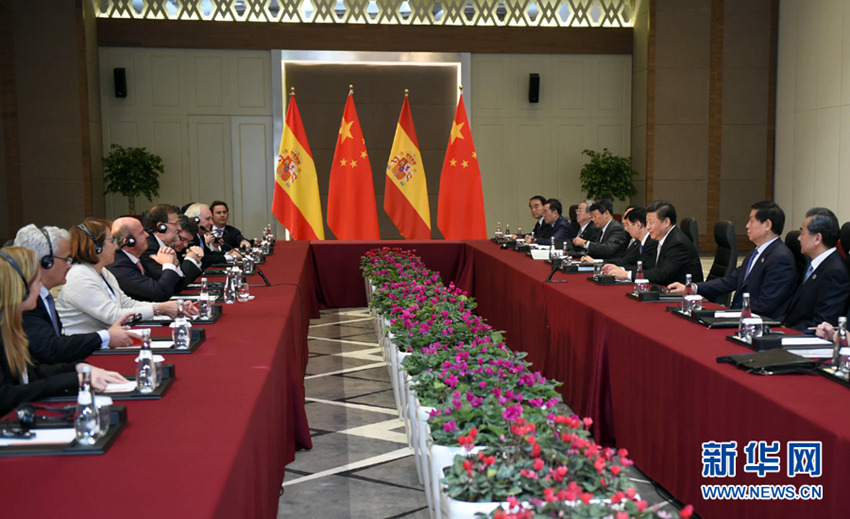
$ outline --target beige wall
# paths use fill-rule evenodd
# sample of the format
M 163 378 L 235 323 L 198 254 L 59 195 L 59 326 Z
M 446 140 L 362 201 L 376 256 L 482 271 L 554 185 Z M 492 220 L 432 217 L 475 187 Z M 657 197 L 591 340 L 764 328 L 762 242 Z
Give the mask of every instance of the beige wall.
M 776 192 L 778 202 L 786 211 L 790 229 L 799 227 L 808 209 L 819 205 L 835 211 L 841 223 L 850 219 L 850 202 L 846 196 L 850 188 L 850 0 L 824 0 L 817 2 L 798 0 L 782 0 L 779 27 L 777 87 Z
M 584 198 L 580 189 L 579 172 L 587 157 L 581 154 L 583 149 L 600 150 L 605 147 L 616 154 L 629 156 L 630 152 L 631 80 L 631 57 L 620 55 L 550 55 L 472 54 L 472 88 L 471 125 L 481 168 L 488 230 L 493 232 L 497 221 L 510 224 L 512 232 L 520 225 L 527 232 L 534 223 L 528 211 L 528 198 L 539 194 L 560 199 L 566 212 L 569 205 Z M 540 103 L 528 103 L 529 73 L 540 74 Z

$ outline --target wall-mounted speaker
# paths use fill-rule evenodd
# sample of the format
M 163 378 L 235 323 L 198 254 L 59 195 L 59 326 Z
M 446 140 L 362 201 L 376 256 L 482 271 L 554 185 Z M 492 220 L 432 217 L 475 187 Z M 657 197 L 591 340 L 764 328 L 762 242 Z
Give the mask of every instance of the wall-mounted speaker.
M 113 72 L 114 78 L 115 98 L 127 98 L 127 90 L 126 73 L 125 68 L 114 68 Z
M 538 103 L 539 101 L 540 75 L 536 73 L 531 73 L 529 76 L 529 88 L 528 99 L 530 103 Z

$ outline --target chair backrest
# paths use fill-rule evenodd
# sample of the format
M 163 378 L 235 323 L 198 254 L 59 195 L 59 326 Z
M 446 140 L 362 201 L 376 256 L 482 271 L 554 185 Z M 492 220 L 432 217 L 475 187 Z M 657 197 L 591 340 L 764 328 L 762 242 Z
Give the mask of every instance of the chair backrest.
M 795 259 L 795 264 L 797 272 L 796 284 L 800 283 L 810 260 L 802 253 L 801 246 L 799 241 L 800 229 L 794 229 L 787 233 L 784 241 L 786 245 L 791 251 Z
M 574 204 L 569 207 L 568 211 L 570 223 L 573 228 L 575 232 L 578 232 L 580 226 L 577 220 L 577 212 L 578 204 Z
M 725 220 L 721 220 L 716 223 L 714 229 L 714 238 L 717 246 L 714 258 L 707 280 L 726 276 L 735 270 L 737 266 L 737 260 L 738 252 L 734 226 L 732 222 Z
M 840 246 L 844 253 L 845 258 L 850 256 L 850 222 L 845 222 L 842 226 L 840 230 Z
M 680 227 L 683 232 L 689 237 L 694 244 L 697 251 L 699 252 L 699 236 L 698 225 L 696 219 L 692 217 L 684 217 L 680 222 Z

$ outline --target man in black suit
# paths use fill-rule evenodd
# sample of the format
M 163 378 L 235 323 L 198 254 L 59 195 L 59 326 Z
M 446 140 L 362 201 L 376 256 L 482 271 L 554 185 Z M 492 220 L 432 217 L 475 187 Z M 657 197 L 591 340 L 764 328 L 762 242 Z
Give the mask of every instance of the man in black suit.
M 599 259 L 617 258 L 625 253 L 629 238 L 622 225 L 613 218 L 613 203 L 608 200 L 600 200 L 591 205 L 589 209 L 591 218 L 598 232 L 596 239 L 588 240 L 579 237 L 573 238 L 573 244 L 586 250 L 588 256 Z
M 598 230 L 594 224 L 590 215 L 590 208 L 595 202 L 589 199 L 579 203 L 576 210 L 576 219 L 579 225 L 577 235 L 568 245 L 569 251 L 571 255 L 576 256 L 586 255 L 586 251 L 582 246 L 578 246 L 577 243 L 581 243 L 585 241 L 593 241 L 597 238 Z
M 540 235 L 543 228 L 548 227 L 543 217 L 543 207 L 546 203 L 547 199 L 541 195 L 536 195 L 529 200 L 529 208 L 532 216 L 536 221 L 535 225 L 532 230 L 532 234 L 536 237 Z
M 210 203 L 210 210 L 212 214 L 213 224 L 211 233 L 221 240 L 228 250 L 251 246 L 250 242 L 244 238 L 240 230 L 227 224 L 229 217 L 229 209 L 227 205 L 224 201 L 217 200 Z
M 181 228 L 177 208 L 168 204 L 159 204 L 148 210 L 147 221 L 147 249 L 140 259 L 147 275 L 155 279 L 159 279 L 162 273 L 162 265 L 154 259 L 162 247 L 170 247 L 177 252 L 174 246 Z M 195 280 L 202 272 L 202 263 L 203 251 L 198 247 L 189 247 L 183 255 L 177 254 L 178 260 L 176 264 L 178 274 L 180 279 L 174 289 L 177 294 Z
M 774 202 L 765 201 L 752 204 L 748 222 L 746 226 L 748 238 L 756 247 L 744 260 L 742 264 L 729 275 L 697 284 L 697 293 L 710 298 L 736 291 L 730 307 L 741 308 L 744 293 L 750 293 L 751 310 L 756 314 L 775 318 L 783 315 L 795 291 L 796 273 L 793 254 L 783 242 L 780 237 L 783 231 L 785 218 L 783 210 Z M 673 294 L 684 294 L 684 284 L 674 283 L 669 286 Z
M 146 252 L 148 234 L 137 219 L 133 217 L 120 217 L 113 222 L 112 235 L 121 250 L 115 252 L 114 262 L 106 267 L 116 278 L 121 288 L 128 296 L 140 301 L 160 302 L 169 300 L 175 293 L 175 289 L 181 278 L 177 271 L 175 252 L 169 247 L 161 247 L 150 257 L 163 268 L 159 278 L 150 277 L 145 271 L 140 259 Z
M 241 258 L 241 256 L 237 250 L 233 249 L 227 251 L 223 251 L 221 245 L 217 243 L 216 237 L 211 232 L 213 221 L 212 214 L 209 208 L 206 204 L 196 203 L 189 206 L 183 213 L 187 216 L 194 219 L 199 229 L 190 245 L 195 245 L 201 248 L 203 253 L 202 266 L 204 269 L 208 268 L 212 265 L 218 265 L 230 263 Z
M 575 232 L 567 219 L 561 216 L 562 212 L 562 204 L 556 199 L 553 198 L 546 201 L 543 210 L 543 216 L 545 223 L 550 226 L 541 230 L 541 235 L 535 238 L 536 243 L 542 245 L 550 245 L 554 243 L 557 248 L 562 247 L 564 242 L 568 241 L 575 236 Z
M 677 281 L 684 283 L 686 275 L 691 273 L 693 282 L 701 282 L 703 278 L 702 268 L 698 253 L 692 241 L 675 225 L 677 220 L 675 207 L 671 203 L 658 199 L 646 208 L 646 220 L 650 235 L 654 239 L 658 241 L 658 247 L 655 265 L 651 268 L 644 268 L 644 277 L 652 283 L 664 285 L 668 285 Z M 621 280 L 634 279 L 634 271 L 611 265 L 607 265 L 602 268 L 605 275 L 612 275 Z
M 623 267 L 628 270 L 636 269 L 637 261 L 641 261 L 644 269 L 654 268 L 657 252 L 657 241 L 650 237 L 646 224 L 646 209 L 638 207 L 632 207 L 624 215 L 624 227 L 632 239 L 624 254 L 619 258 L 610 259 L 608 263 L 617 266 Z M 584 257 L 583 262 L 593 263 L 593 257 Z
M 799 238 L 802 252 L 812 260 L 791 302 L 783 321 L 784 325 L 801 331 L 816 326 L 823 322 L 836 323 L 838 316 L 845 314 L 850 281 L 847 270 L 842 259 L 835 249 L 839 236 L 839 227 L 837 218 L 830 210 L 823 208 L 813 208 L 808 211 L 802 225 Z
M 90 333 L 67 335 L 62 335 L 62 324 L 56 309 L 50 290 L 65 283 L 65 276 L 71 265 L 69 238 L 68 231 L 55 227 L 39 228 L 31 224 L 20 229 L 17 233 L 14 244 L 32 250 L 39 259 L 41 274 L 42 287 L 34 309 L 23 312 L 23 328 L 29 340 L 29 350 L 34 360 L 46 364 L 81 361 L 97 350 L 112 347 L 131 346 L 135 335 L 122 324 L 132 313 L 119 319 L 108 329 Z

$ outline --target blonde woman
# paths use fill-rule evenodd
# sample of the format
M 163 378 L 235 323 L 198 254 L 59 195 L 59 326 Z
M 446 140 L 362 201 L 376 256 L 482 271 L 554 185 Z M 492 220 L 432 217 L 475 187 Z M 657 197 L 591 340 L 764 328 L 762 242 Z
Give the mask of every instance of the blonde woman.
M 7 247 L 0 250 L 0 415 L 5 414 L 22 403 L 60 395 L 76 393 L 79 382 L 77 374 L 82 363 L 54 364 L 39 364 L 31 360 L 28 341 L 22 326 L 22 311 L 35 309 L 41 286 L 40 273 L 35 255 L 32 251 L 19 247 Z M 122 383 L 127 380 L 116 372 L 92 368 L 92 380 L 95 390 L 102 391 L 109 382 Z

